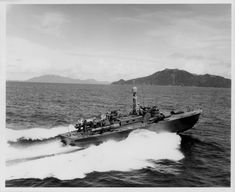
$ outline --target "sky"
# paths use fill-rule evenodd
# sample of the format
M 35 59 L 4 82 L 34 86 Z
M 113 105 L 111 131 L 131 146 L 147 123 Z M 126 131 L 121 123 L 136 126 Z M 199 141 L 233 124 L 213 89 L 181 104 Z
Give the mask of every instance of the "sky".
M 7 80 L 25 80 L 37 76 L 51 74 L 81 79 L 93 79 L 112 82 L 121 79 L 129 79 L 146 76 L 167 68 L 186 70 L 196 74 L 211 74 L 231 78 L 231 5 L 227 4 L 155 4 L 149 5 L 145 4 L 129 5 L 125 4 L 102 5 L 60 4 L 62 5 L 48 4 L 32 5 L 16 4 L 7 6 L 6 26 L 7 44 Z

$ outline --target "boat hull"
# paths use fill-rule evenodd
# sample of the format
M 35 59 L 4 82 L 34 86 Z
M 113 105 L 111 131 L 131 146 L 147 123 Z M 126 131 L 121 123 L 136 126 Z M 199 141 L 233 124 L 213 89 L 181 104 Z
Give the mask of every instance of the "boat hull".
M 150 127 L 149 129 L 156 132 L 164 132 L 162 131 L 171 132 L 179 133 L 182 132 L 187 131 L 187 130 L 192 128 L 197 122 L 202 111 L 200 110 L 196 110 L 198 111 L 194 111 L 181 114 L 172 116 L 161 121 Z
M 67 145 L 71 145 L 74 146 L 74 145 L 83 147 L 86 146 L 93 144 L 95 145 L 99 144 L 108 140 L 114 140 L 118 141 L 126 138 L 129 134 L 131 132 L 138 129 L 145 129 L 159 133 L 162 132 L 169 132 L 180 133 L 192 128 L 197 122 L 201 113 L 201 109 L 196 111 L 188 112 L 176 115 L 173 115 L 158 122 L 154 123 L 143 123 L 141 122 L 124 126 L 111 131 L 105 132 L 100 134 L 88 135 L 79 133 L 75 131 L 61 135 L 60 136 L 62 142 Z

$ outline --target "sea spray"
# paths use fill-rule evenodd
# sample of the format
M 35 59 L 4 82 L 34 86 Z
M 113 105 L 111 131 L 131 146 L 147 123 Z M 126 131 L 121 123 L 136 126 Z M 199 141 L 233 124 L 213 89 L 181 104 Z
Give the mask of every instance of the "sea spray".
M 17 130 L 7 129 L 6 133 L 7 135 L 7 141 L 14 142 L 16 142 L 20 140 L 43 140 L 55 137 L 59 135 L 67 132 L 77 130 L 71 125 L 67 126 L 63 126 L 51 128 L 34 128 L 21 130 Z
M 124 140 L 118 142 L 110 140 L 97 146 L 91 146 L 84 150 L 52 157 L 48 157 L 41 159 L 29 161 L 13 165 L 7 166 L 6 179 L 27 178 L 39 178 L 54 177 L 60 179 L 66 179 L 83 178 L 87 174 L 95 171 L 99 172 L 116 171 L 127 171 L 145 168 L 145 167 L 160 168 L 157 162 L 161 160 L 166 159 L 174 161 L 178 161 L 184 157 L 179 149 L 181 140 L 179 135 L 172 133 L 162 133 L 158 134 L 147 130 L 139 130 L 133 132 Z
M 8 161 L 24 159 L 29 158 L 37 158 L 50 155 L 54 155 L 67 152 L 72 151 L 80 147 L 65 146 L 61 143 L 59 139 L 55 140 L 53 140 L 49 142 L 41 143 L 36 143 L 38 144 L 24 146 L 16 147 L 9 144 L 7 145 L 6 156 L 6 160 Z

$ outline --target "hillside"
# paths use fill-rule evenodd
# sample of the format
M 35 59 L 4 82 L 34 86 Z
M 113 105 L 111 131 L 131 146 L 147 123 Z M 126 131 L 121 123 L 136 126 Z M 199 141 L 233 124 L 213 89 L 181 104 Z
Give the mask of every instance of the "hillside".
M 32 82 L 49 83 L 61 83 L 84 84 L 109 84 L 109 82 L 103 81 L 97 81 L 93 79 L 79 80 L 81 79 L 74 79 L 66 77 L 55 75 L 42 75 L 44 76 L 35 77 L 28 80 L 26 81 L 28 82 Z
M 199 75 L 193 74 L 183 70 L 175 69 L 165 69 L 165 70 L 157 72 L 151 75 L 144 77 L 134 79 L 126 80 L 126 81 L 122 79 L 111 84 L 133 84 L 133 82 L 136 84 L 141 84 L 160 85 L 167 85 L 184 86 L 188 86 L 209 87 L 221 87 L 230 88 L 231 86 L 231 80 L 220 76 L 210 75 L 211 74 Z

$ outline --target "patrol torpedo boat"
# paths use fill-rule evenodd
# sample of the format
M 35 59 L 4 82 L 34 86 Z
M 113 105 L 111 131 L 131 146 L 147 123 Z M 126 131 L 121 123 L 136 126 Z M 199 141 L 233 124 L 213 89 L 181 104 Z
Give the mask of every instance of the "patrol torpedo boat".
M 59 135 L 61 142 L 66 145 L 79 146 L 83 147 L 88 146 L 92 144 L 96 145 L 111 139 L 116 140 L 121 140 L 127 137 L 129 133 L 135 130 L 141 129 L 145 129 L 159 133 L 160 132 L 169 132 L 180 133 L 188 130 L 192 128 L 198 121 L 199 117 L 202 112 L 201 109 L 190 111 L 171 111 L 167 113 L 161 111 L 155 106 L 148 107 L 137 104 L 137 87 L 132 87 L 133 99 L 133 108 L 129 114 L 121 114 L 117 110 L 104 114 L 99 118 L 88 119 L 84 120 L 83 119 L 79 120 L 75 126 L 76 130 L 68 132 L 64 134 Z

